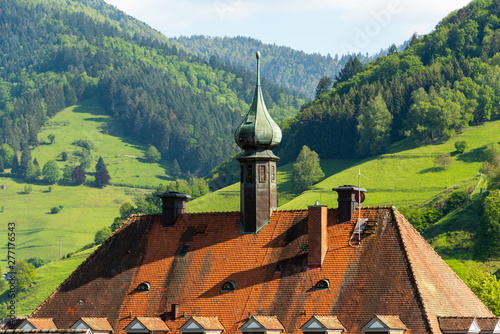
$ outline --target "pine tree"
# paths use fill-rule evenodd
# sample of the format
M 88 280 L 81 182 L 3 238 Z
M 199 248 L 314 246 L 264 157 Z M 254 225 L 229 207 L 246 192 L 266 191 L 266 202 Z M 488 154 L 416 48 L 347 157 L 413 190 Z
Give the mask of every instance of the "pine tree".
M 348 80 L 354 76 L 356 74 L 362 71 L 363 67 L 362 63 L 361 63 L 357 57 L 350 57 L 343 69 L 339 71 L 339 73 L 335 78 L 336 80 L 335 84 L 337 84 Z
M 315 99 L 319 98 L 321 95 L 327 93 L 331 90 L 332 86 L 332 80 L 330 77 L 326 76 L 325 76 L 321 78 L 316 88 L 315 97 Z
M 19 161 L 17 155 L 18 154 L 14 154 L 13 158 L 12 156 L 11 169 L 11 174 L 14 175 L 18 175 L 20 171 Z
M 103 156 L 100 156 L 97 163 L 95 167 L 96 172 L 99 171 L 99 170 L 107 167 L 102 157 Z
M 174 159 L 172 166 L 171 174 L 173 178 L 177 178 L 181 176 L 182 173 L 178 162 L 177 159 Z
M 21 158 L 19 171 L 19 175 L 26 177 L 28 166 L 31 161 L 31 151 L 27 143 L 24 143 L 21 155 Z

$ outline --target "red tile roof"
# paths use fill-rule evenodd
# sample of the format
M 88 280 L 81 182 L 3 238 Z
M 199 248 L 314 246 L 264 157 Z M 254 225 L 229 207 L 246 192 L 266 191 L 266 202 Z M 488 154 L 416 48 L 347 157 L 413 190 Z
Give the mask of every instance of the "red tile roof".
M 208 317 L 196 316 L 192 316 L 191 319 L 197 322 L 200 326 L 206 330 L 213 330 L 211 331 L 217 330 L 224 331 L 225 329 L 218 319 L 218 317 Z
M 269 223 L 256 234 L 242 234 L 239 213 L 209 213 L 181 214 L 174 226 L 162 227 L 159 215 L 132 216 L 97 250 L 40 306 L 33 313 L 33 317 L 53 317 L 58 328 L 67 328 L 81 316 L 106 317 L 116 332 L 122 334 L 133 316 L 161 317 L 174 334 L 192 316 L 217 317 L 228 333 L 235 333 L 249 319 L 249 315 L 271 315 L 276 317 L 288 333 L 296 333 L 315 314 L 336 316 L 346 329 L 345 333 L 358 333 L 376 314 L 397 315 L 410 331 L 416 333 L 441 333 L 437 316 L 493 317 L 493 315 L 474 295 L 394 207 L 362 208 L 362 218 L 367 218 L 367 228 L 358 248 L 349 246 L 356 216 L 349 222 L 338 223 L 336 209 L 328 209 L 327 239 L 328 249 L 320 270 L 307 270 L 308 210 L 274 211 Z M 329 290 L 314 290 L 315 283 L 326 278 L 330 283 Z M 149 292 L 136 293 L 136 287 L 143 282 L 150 282 L 151 288 Z M 236 287 L 234 291 L 222 291 L 222 284 L 233 280 Z M 171 319 L 171 304 L 179 304 L 178 317 Z
M 264 329 L 269 330 L 284 330 L 284 328 L 276 316 L 261 316 L 258 315 L 251 317 L 257 321 Z
M 408 328 L 402 322 L 399 317 L 399 316 L 398 316 L 376 315 L 376 317 L 390 329 L 397 330 L 405 330 Z
M 473 323 L 475 318 L 473 317 L 439 317 L 438 320 L 440 328 L 442 332 L 468 332 L 468 331 Z
M 8 329 L 6 330 L 0 330 L 0 334 L 89 334 L 89 330 L 81 329 L 26 329 L 22 330 L 14 329 Z
M 166 323 L 158 317 L 136 317 L 137 320 L 147 329 L 151 331 L 168 331 L 170 330 Z
M 491 317 L 487 318 L 476 318 L 476 320 L 478 324 L 481 329 L 481 333 L 492 333 L 499 322 L 499 318 L 494 317 Z
M 311 318 L 315 318 L 319 322 L 328 330 L 345 330 L 345 328 L 341 323 L 336 316 L 327 316 L 315 315 Z
M 57 327 L 53 321 L 53 318 L 26 318 L 28 319 L 24 319 L 31 324 L 35 329 L 57 329 Z
M 107 318 L 103 317 L 97 318 L 99 317 L 81 317 L 80 319 L 86 324 L 94 331 L 113 331 L 113 329 L 109 322 L 108 322 Z

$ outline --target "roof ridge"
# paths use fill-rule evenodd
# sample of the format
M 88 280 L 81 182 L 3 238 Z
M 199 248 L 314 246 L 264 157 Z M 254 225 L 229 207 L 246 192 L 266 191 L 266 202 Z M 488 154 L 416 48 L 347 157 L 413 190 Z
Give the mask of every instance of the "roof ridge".
M 412 282 L 415 286 L 417 293 L 417 295 L 422 305 L 422 310 L 424 317 L 431 332 L 439 333 L 439 331 L 435 331 L 431 322 L 427 309 L 426 305 L 425 305 L 423 296 L 420 290 L 419 282 L 417 280 L 415 276 L 415 271 L 413 267 L 414 266 L 413 262 L 408 253 L 407 245 L 402 232 L 401 234 L 401 229 L 400 222 L 398 218 L 402 218 L 407 221 L 407 223 L 411 225 L 398 211 L 394 205 L 391 208 L 393 216 L 396 222 L 396 227 L 403 246 L 404 251 L 404 255 L 408 262 L 408 266 L 411 272 Z M 396 216 L 399 215 L 399 217 Z
M 54 297 L 54 296 L 75 274 L 77 272 L 100 252 L 104 245 L 110 242 L 109 241 L 113 237 L 119 232 L 132 224 L 132 223 L 142 221 L 137 217 L 147 216 L 149 215 L 139 215 L 133 214 L 128 217 L 116 230 L 112 232 L 110 236 L 91 254 L 62 282 L 34 311 L 28 316 L 28 318 L 33 317 L 37 312 L 43 306 L 50 300 Z

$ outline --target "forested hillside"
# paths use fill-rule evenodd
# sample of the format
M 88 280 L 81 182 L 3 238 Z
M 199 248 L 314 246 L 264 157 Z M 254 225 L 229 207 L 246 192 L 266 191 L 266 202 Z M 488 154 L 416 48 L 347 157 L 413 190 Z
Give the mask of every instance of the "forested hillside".
M 500 115 L 500 107 L 500 2 L 491 0 L 477 0 L 462 9 L 454 12 L 440 22 L 431 34 L 423 36 L 414 36 L 408 49 L 388 56 L 383 56 L 363 66 L 361 71 L 350 73 L 343 82 L 336 83 L 331 91 L 303 107 L 300 114 L 284 126 L 283 140 L 278 154 L 285 162 L 294 160 L 303 145 L 307 145 L 323 158 L 351 158 L 383 153 L 389 144 L 407 137 L 416 143 L 433 142 L 446 139 L 464 127 L 485 122 Z
M 69 1 L 22 0 L 16 1 L 0 0 L 0 113 L 0 142 L 8 144 L 18 152 L 24 143 L 34 146 L 38 144 L 37 134 L 41 126 L 51 117 L 64 108 L 84 99 L 98 97 L 110 115 L 123 121 L 126 133 L 145 144 L 155 145 L 169 163 L 177 160 L 183 171 L 203 175 L 236 151 L 232 133 L 248 109 L 255 80 L 255 73 L 226 63 L 212 63 L 170 45 L 168 39 L 141 23 L 99 0 Z M 265 98 L 272 114 L 278 120 L 295 115 L 303 100 L 291 95 L 288 90 L 264 81 Z M 5 162 L 7 169 L 10 162 Z
M 388 52 L 382 49 L 378 54 L 368 56 L 368 54 L 323 56 L 317 53 L 309 54 L 284 46 L 270 45 L 249 37 L 230 37 L 182 36 L 171 40 L 178 42 L 189 51 L 206 59 L 219 59 L 223 61 L 229 61 L 238 65 L 244 66 L 248 69 L 252 63 L 254 50 L 260 50 L 263 56 L 262 63 L 263 77 L 271 78 L 275 82 L 310 98 L 314 97 L 316 88 L 321 78 L 325 76 L 334 78 L 345 65 L 351 56 L 356 56 L 363 64 Z

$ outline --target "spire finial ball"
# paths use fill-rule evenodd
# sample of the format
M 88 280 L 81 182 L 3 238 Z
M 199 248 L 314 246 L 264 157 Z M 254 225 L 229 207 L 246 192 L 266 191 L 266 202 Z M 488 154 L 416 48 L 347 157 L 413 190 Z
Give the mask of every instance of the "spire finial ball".
M 257 51 L 256 54 L 256 58 L 258 59 L 262 58 L 261 57 L 260 51 Z

